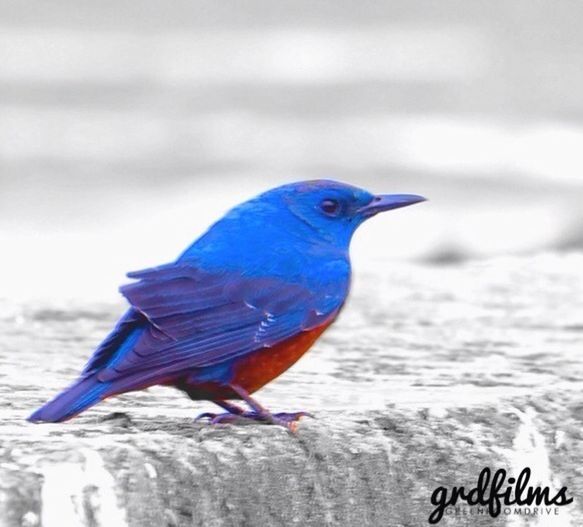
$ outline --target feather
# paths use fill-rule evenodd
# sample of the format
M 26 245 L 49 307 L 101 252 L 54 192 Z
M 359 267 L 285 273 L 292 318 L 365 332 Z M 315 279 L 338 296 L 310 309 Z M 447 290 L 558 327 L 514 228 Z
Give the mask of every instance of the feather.
M 345 291 L 341 288 L 326 287 L 326 291 L 314 291 L 302 284 L 286 282 L 278 278 L 245 276 L 236 272 L 215 272 L 203 271 L 183 262 L 171 264 L 128 274 L 139 281 L 123 286 L 120 290 L 132 306 L 126 322 L 132 329 L 121 323 L 118 333 L 126 335 L 126 341 L 104 362 L 106 354 L 103 345 L 88 366 L 103 365 L 96 376 L 102 383 L 134 377 L 141 383 L 150 382 L 157 377 L 183 373 L 191 369 L 212 366 L 231 360 L 259 349 L 272 346 L 328 320 L 336 315 L 345 297 Z M 322 311 L 322 298 L 327 298 L 326 309 Z

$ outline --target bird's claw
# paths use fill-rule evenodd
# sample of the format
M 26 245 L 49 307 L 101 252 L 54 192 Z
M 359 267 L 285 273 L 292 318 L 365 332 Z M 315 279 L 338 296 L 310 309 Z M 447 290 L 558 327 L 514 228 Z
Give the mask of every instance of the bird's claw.
M 211 420 L 218 416 L 217 415 L 217 414 L 209 412 L 203 412 L 194 418 L 194 422 L 196 422 L 202 420 L 206 418 L 211 419 Z
M 277 413 L 272 415 L 273 423 L 285 427 L 292 435 L 296 435 L 299 421 L 302 417 L 306 417 L 315 418 L 313 414 L 303 411 L 298 412 L 290 412 L 292 413 L 283 412 Z
M 308 412 L 304 411 L 300 411 L 296 412 L 287 413 L 289 412 L 283 412 L 272 414 L 274 419 L 289 423 L 290 422 L 294 422 L 298 421 L 303 417 L 309 417 L 315 419 L 314 415 Z
M 303 417 L 315 418 L 313 414 L 304 411 L 294 412 L 281 412 L 273 414 L 265 414 L 251 411 L 240 414 L 233 414 L 228 412 L 219 414 L 207 412 L 201 414 L 196 417 L 195 422 L 206 418 L 210 419 L 210 424 L 249 424 L 253 423 L 272 424 L 284 427 L 293 433 L 297 430 L 298 421 Z

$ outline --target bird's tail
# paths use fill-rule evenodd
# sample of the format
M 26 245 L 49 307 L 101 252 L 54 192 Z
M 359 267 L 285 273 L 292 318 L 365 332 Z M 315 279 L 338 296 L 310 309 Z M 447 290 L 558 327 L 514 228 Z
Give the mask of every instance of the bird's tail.
M 104 383 L 99 381 L 94 374 L 80 378 L 53 399 L 37 410 L 28 417 L 28 421 L 35 422 L 59 422 L 67 420 L 71 418 L 97 403 L 109 395 L 107 392 L 110 387 L 110 383 Z

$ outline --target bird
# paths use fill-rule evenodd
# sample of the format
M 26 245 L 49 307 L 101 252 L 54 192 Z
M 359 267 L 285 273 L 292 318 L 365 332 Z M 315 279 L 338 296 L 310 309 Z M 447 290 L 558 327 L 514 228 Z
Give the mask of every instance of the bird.
M 279 425 L 294 432 L 301 417 L 312 416 L 309 412 L 270 412 L 251 395 L 280 375 L 296 362 L 337 318 L 348 296 L 351 273 L 349 247 L 353 234 L 360 225 L 379 213 L 426 201 L 424 197 L 413 194 L 373 194 L 363 189 L 333 180 L 320 179 L 291 183 L 271 189 L 233 208 L 196 240 L 174 262 L 126 274 L 132 281 L 119 289 L 129 304 L 129 308 L 91 356 L 78 378 L 67 388 L 28 417 L 31 422 L 60 422 L 68 420 L 109 397 L 158 385 L 172 386 L 186 393 L 190 399 L 211 401 L 224 410 L 220 413 L 205 412 L 198 418 L 208 418 L 214 424 L 233 423 L 238 420 Z M 248 408 L 240 406 L 232 401 L 242 401 Z

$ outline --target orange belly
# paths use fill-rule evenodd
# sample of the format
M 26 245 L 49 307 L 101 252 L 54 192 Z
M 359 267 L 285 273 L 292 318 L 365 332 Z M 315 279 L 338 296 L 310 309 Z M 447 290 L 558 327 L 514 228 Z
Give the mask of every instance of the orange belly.
M 304 331 L 298 335 L 270 348 L 264 348 L 236 361 L 233 367 L 233 376 L 232 383 L 237 384 L 249 393 L 253 393 L 280 375 L 294 364 L 312 345 L 315 341 L 332 322 L 328 323 L 308 331 Z

